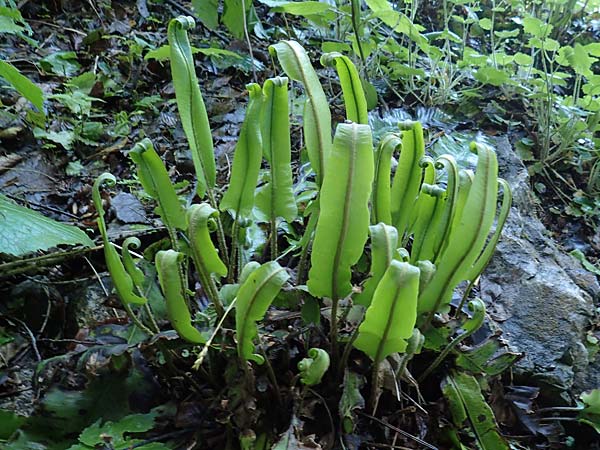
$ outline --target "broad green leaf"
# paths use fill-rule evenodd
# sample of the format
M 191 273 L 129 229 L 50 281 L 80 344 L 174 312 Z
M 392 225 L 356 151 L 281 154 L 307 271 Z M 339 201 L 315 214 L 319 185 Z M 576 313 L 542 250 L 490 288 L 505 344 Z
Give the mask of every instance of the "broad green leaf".
M 103 242 L 105 261 L 118 297 L 125 305 L 134 304 L 144 304 L 147 300 L 135 293 L 135 287 L 131 276 L 127 271 L 115 247 L 109 240 L 104 218 L 104 212 L 100 193 L 100 189 L 103 183 L 113 187 L 116 183 L 115 177 L 109 173 L 102 173 L 95 181 L 92 190 L 93 203 L 98 214 L 97 223 Z
M 195 24 L 191 17 L 181 16 L 170 21 L 168 29 L 168 38 L 170 49 L 171 70 L 175 91 L 178 110 L 181 118 L 183 128 L 189 144 L 197 177 L 197 193 L 201 198 L 207 189 L 211 189 L 215 186 L 216 178 L 216 168 L 211 130 L 206 110 L 196 75 L 194 62 L 188 37 L 187 30 L 194 28 Z
M 7 62 L 0 60 L 0 76 L 10 83 L 11 86 L 24 97 L 28 100 L 41 112 L 43 112 L 43 106 L 44 96 L 41 88 L 19 72 L 19 70 Z
M 78 72 L 81 67 L 77 60 L 77 54 L 73 51 L 60 51 L 51 53 L 39 61 L 40 66 L 46 71 L 53 73 L 59 76 L 68 77 L 72 77 Z
M 235 60 L 244 61 L 244 58 L 239 54 L 229 50 L 218 48 L 209 47 L 207 48 L 200 48 L 191 46 L 191 53 L 195 54 L 199 53 L 211 57 L 215 57 L 216 59 L 223 58 L 230 58 Z M 164 45 L 149 51 L 144 57 L 145 60 L 154 59 L 158 61 L 166 61 L 171 59 L 171 45 Z
M 298 368 L 300 371 L 300 379 L 303 384 L 307 386 L 313 386 L 319 384 L 326 371 L 328 370 L 330 363 L 329 355 L 324 349 L 312 348 L 308 352 L 308 357 L 301 360 L 298 364 Z
M 321 64 L 327 67 L 335 66 L 341 84 L 344 101 L 346 109 L 346 119 L 353 122 L 361 124 L 368 124 L 368 119 L 367 102 L 360 77 L 355 66 L 349 58 L 339 53 L 333 52 L 322 55 L 321 60 Z
M 188 208 L 187 215 L 187 220 L 188 224 L 187 235 L 190 241 L 193 259 L 198 271 L 209 275 L 214 273 L 222 277 L 227 276 L 227 268 L 220 258 L 216 249 L 210 237 L 211 226 L 215 226 L 214 222 L 218 216 L 218 211 L 213 208 L 207 203 L 193 205 Z
M 381 140 L 375 152 L 375 169 L 373 193 L 371 212 L 371 219 L 373 224 L 384 223 L 388 225 L 392 225 L 391 204 L 391 162 L 394 151 L 400 147 L 402 142 L 399 135 L 395 133 L 386 133 Z
M 523 27 L 525 32 L 530 34 L 537 38 L 545 38 L 549 36 L 552 30 L 553 25 L 546 23 L 539 19 L 532 16 L 523 18 Z
M 318 77 L 304 48 L 298 43 L 294 41 L 283 41 L 269 47 L 270 54 L 276 54 L 283 69 L 290 78 L 303 83 L 307 97 L 304 109 L 303 124 L 305 142 L 311 165 L 316 174 L 318 186 L 322 184 L 325 169 L 331 150 L 332 143 L 331 134 L 331 116 L 329 108 L 329 102 L 324 92 Z
M 332 152 L 326 168 L 320 199 L 321 212 L 317 223 L 311 258 L 312 265 L 307 284 L 310 293 L 316 297 L 343 298 L 351 293 L 351 268 L 360 258 L 367 238 L 369 223 L 369 211 L 368 206 L 374 173 L 374 167 L 371 131 L 370 126 L 351 123 L 338 124 L 334 140 Z
M 346 369 L 344 374 L 343 389 L 338 408 L 341 421 L 342 428 L 345 433 L 349 434 L 353 433 L 357 420 L 355 411 L 358 410 L 364 409 L 365 405 L 365 401 L 360 391 L 365 383 L 364 376 L 350 370 Z
M 533 59 L 531 56 L 521 52 L 517 52 L 514 56 L 514 62 L 518 64 L 519 65 L 525 66 L 529 66 L 533 63 Z
M 522 354 L 506 351 L 500 342 L 498 336 L 495 335 L 475 347 L 459 351 L 456 360 L 456 365 L 461 368 L 473 374 L 483 374 L 491 376 L 499 375 L 513 365 L 523 356 Z
M 449 302 L 454 288 L 461 281 L 468 279 L 469 271 L 483 250 L 495 217 L 498 183 L 497 179 L 498 165 L 494 151 L 486 145 L 473 143 L 471 147 L 478 155 L 478 160 L 476 172 L 457 225 L 453 227 L 448 237 L 448 243 L 440 255 L 435 274 L 431 281 L 420 295 L 419 304 L 419 312 L 434 313 Z
M 259 2 L 272 8 L 272 11 L 307 17 L 315 14 L 320 15 L 329 10 L 332 7 L 326 3 L 315 1 L 291 1 L 269 0 L 259 0 Z
M 418 268 L 407 263 L 393 260 L 386 271 L 375 291 L 372 302 L 366 312 L 364 320 L 360 326 L 354 346 L 371 357 L 376 365 L 392 353 L 403 352 L 407 346 L 407 340 L 412 336 L 417 314 L 417 302 L 420 272 Z
M 241 0 L 224 0 L 223 13 L 221 17 L 221 21 L 225 25 L 232 35 L 238 39 L 242 39 L 244 36 L 244 15 L 248 16 L 248 12 L 252 6 L 252 0 L 245 0 L 245 3 Z M 244 5 L 246 8 L 244 11 Z
M 587 413 L 600 415 L 600 389 L 594 389 L 589 392 L 582 393 L 580 397 L 584 404 L 584 408 L 583 411 Z
M 479 20 L 479 26 L 484 30 L 488 31 L 492 29 L 493 24 L 490 18 L 483 18 Z
M 442 390 L 447 400 L 454 423 L 458 427 L 462 427 L 465 421 L 468 421 L 475 436 L 479 447 L 483 450 L 507 450 L 510 448 L 500 434 L 492 411 L 482 395 L 480 387 L 475 377 L 461 372 L 454 372 L 446 377 L 442 385 Z
M 290 223 L 297 215 L 297 207 L 293 192 L 291 162 L 290 125 L 288 99 L 288 79 L 283 76 L 266 80 L 263 89 L 264 99 L 261 114 L 263 153 L 270 166 L 269 179 L 265 192 L 269 208 L 268 216 L 281 217 Z
M 83 231 L 72 225 L 65 224 L 46 217 L 39 213 L 28 208 L 17 205 L 4 196 L 0 194 L 0 253 L 19 256 L 40 250 L 45 250 L 62 245 L 83 245 L 87 247 L 91 247 L 95 244 Z
M 154 426 L 157 412 L 151 412 L 146 414 L 131 414 L 115 422 L 108 421 L 102 424 L 102 419 L 98 419 L 94 424 L 86 428 L 79 436 L 79 442 L 84 445 L 74 445 L 68 450 L 91 449 L 105 443 L 109 440 L 115 449 L 128 448 L 143 441 L 130 437 L 128 433 L 142 433 L 152 429 Z M 162 444 L 158 447 L 154 446 L 152 450 L 165 449 L 169 449 Z M 142 445 L 140 449 L 145 450 L 148 446 Z M 127 432 L 128 436 L 124 437 Z
M 510 74 L 506 71 L 489 66 L 478 68 L 474 75 L 475 79 L 485 84 L 489 84 L 495 86 L 501 86 L 510 82 Z
M 394 258 L 398 245 L 398 234 L 396 229 L 392 226 L 387 225 L 383 223 L 369 227 L 371 238 L 371 260 L 370 277 L 364 285 L 362 292 L 353 299 L 353 303 L 363 305 L 367 307 L 370 305 L 375 291 L 384 274 Z
M 182 271 L 181 262 L 185 256 L 182 253 L 171 250 L 160 251 L 156 254 L 155 261 L 159 282 L 165 298 L 169 320 L 171 324 L 181 338 L 193 344 L 202 344 L 206 342 L 206 338 L 192 325 L 191 317 L 186 300 L 186 289 Z
M 243 361 L 253 360 L 259 364 L 264 362 L 262 355 L 254 354 L 254 339 L 259 335 L 256 322 L 262 320 L 268 308 L 290 276 L 276 261 L 271 261 L 253 270 L 241 285 L 237 294 L 236 301 L 236 334 L 238 354 Z
M 391 208 L 392 222 L 398 231 L 401 240 L 408 227 L 411 216 L 420 188 L 422 177 L 422 169 L 420 163 L 421 159 L 424 155 L 425 144 L 424 143 L 423 130 L 421 124 L 417 122 L 410 122 L 402 125 L 406 128 L 402 133 L 402 145 L 398 162 L 391 189 Z
M 194 9 L 195 14 L 205 26 L 211 30 L 215 30 L 218 26 L 218 8 L 219 0 L 192 0 L 192 5 Z
M 578 249 L 575 249 L 568 253 L 579 261 L 584 268 L 588 271 L 595 274 L 595 275 L 600 276 L 600 269 L 593 264 L 586 258 L 585 254 Z
M 8 440 L 18 428 L 26 422 L 27 418 L 25 416 L 17 415 L 15 412 L 2 409 L 0 409 L 0 440 Z
M 428 46 L 427 39 L 420 33 L 419 29 L 406 15 L 395 10 L 390 2 L 386 0 L 366 0 L 366 4 L 373 12 L 375 16 L 381 20 L 388 26 L 393 28 L 396 32 L 404 34 L 416 43 L 422 50 L 426 51 Z
M 158 211 L 164 224 L 170 229 L 175 228 L 182 230 L 187 227 L 185 212 L 179 201 L 164 164 L 154 149 L 152 143 L 148 138 L 144 138 L 141 142 L 136 144 L 131 151 L 129 155 L 136 165 L 139 179 L 146 193 L 158 202 Z
M 583 403 L 583 407 L 578 415 L 578 420 L 591 426 L 595 429 L 596 432 L 600 434 L 600 389 L 594 389 L 589 392 L 582 393 L 580 397 Z
M 253 83 L 246 86 L 250 97 L 245 118 L 235 150 L 231 175 L 230 184 L 221 201 L 220 210 L 229 211 L 236 220 L 247 219 L 251 217 L 254 200 L 254 195 L 257 183 L 262 157 L 262 145 L 260 115 L 262 100 L 262 90 L 258 84 Z

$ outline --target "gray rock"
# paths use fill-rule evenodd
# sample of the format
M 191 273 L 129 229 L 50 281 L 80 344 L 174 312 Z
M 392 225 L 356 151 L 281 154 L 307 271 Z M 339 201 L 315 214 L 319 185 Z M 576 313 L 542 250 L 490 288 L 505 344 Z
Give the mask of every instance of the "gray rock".
M 147 219 L 144 207 L 138 199 L 133 195 L 125 192 L 121 192 L 112 198 L 111 205 L 114 210 L 118 220 L 124 223 L 146 223 Z
M 570 389 L 580 391 L 600 386 L 600 361 L 589 361 L 588 353 L 583 343 L 587 330 L 594 317 L 594 299 L 598 298 L 600 288 L 595 277 L 583 269 L 578 262 L 559 248 L 535 213 L 541 208 L 529 186 L 529 178 L 526 168 L 513 151 L 507 138 L 497 138 L 495 143 L 500 167 L 500 175 L 508 181 L 514 193 L 514 202 L 495 255 L 481 279 L 481 297 L 487 302 L 489 315 L 501 330 L 511 349 L 525 353 L 525 357 L 520 361 L 515 369 L 516 373 L 532 377 L 545 387 L 552 386 L 560 391 Z

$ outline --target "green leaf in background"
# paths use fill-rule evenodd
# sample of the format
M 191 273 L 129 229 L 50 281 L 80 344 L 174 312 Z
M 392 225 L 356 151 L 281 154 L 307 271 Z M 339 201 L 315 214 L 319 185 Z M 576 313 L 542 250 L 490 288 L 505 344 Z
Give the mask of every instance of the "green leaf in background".
M 40 60 L 40 66 L 46 71 L 62 77 L 72 77 L 79 71 L 81 67 L 77 60 L 77 54 L 73 51 L 61 51 L 52 53 Z
M 477 346 L 471 348 L 459 350 L 455 365 L 473 374 L 483 374 L 491 376 L 498 375 L 502 373 L 518 361 L 523 355 L 519 353 L 510 352 L 502 345 L 498 336 L 494 335 Z
M 102 424 L 102 419 L 98 419 L 95 423 L 83 430 L 79 437 L 79 443 L 72 446 L 67 450 L 80 450 L 95 449 L 109 441 L 111 446 L 116 449 L 132 448 L 134 445 L 136 449 L 147 450 L 167 450 L 170 448 L 160 443 L 154 443 L 143 445 L 139 445 L 144 441 L 130 437 L 129 433 L 142 433 L 150 430 L 154 427 L 156 418 L 158 414 L 154 411 L 146 414 L 131 414 L 115 422 L 107 421 Z M 124 437 L 127 432 L 128 436 Z
M 26 422 L 26 417 L 17 415 L 15 412 L 6 410 L 0 409 L 0 440 L 6 440 L 10 438 L 16 430 Z
M 271 7 L 273 12 L 279 12 L 307 17 L 315 14 L 320 15 L 331 9 L 330 5 L 324 2 L 314 1 L 293 1 L 271 0 L 259 0 L 259 2 L 268 6 Z
M 45 250 L 62 245 L 83 245 L 87 247 L 91 247 L 95 244 L 83 231 L 72 225 L 65 224 L 46 217 L 39 213 L 28 208 L 17 205 L 4 196 L 0 194 L 0 253 L 18 256 L 41 250 Z
M 338 124 L 334 140 L 332 152 L 329 158 L 321 191 L 321 212 L 317 223 L 311 258 L 312 266 L 309 273 L 308 288 L 311 294 L 317 297 L 328 297 L 334 299 L 341 299 L 351 293 L 351 268 L 360 258 L 368 235 L 369 219 L 369 203 L 374 173 L 374 163 L 371 131 L 370 126 L 352 123 Z
M 253 360 L 260 365 L 265 361 L 261 355 L 254 354 L 254 339 L 259 335 L 256 322 L 262 320 L 268 308 L 290 276 L 276 261 L 271 261 L 253 270 L 247 277 L 240 287 L 236 297 L 236 333 L 238 354 L 243 361 Z
M 238 39 L 242 39 L 244 36 L 244 16 L 245 14 L 247 19 L 249 15 L 248 13 L 252 6 L 252 0 L 224 0 L 223 13 L 221 17 L 221 21 L 225 25 L 232 35 Z
M 417 304 L 420 270 L 416 267 L 404 262 L 394 260 L 390 264 L 378 285 L 374 293 L 372 301 L 359 328 L 359 333 L 354 346 L 365 353 L 374 360 L 374 365 L 378 364 L 390 354 L 404 351 L 407 346 L 407 340 L 412 336 L 417 314 Z
M 478 68 L 474 75 L 475 79 L 485 84 L 489 84 L 495 86 L 501 86 L 508 83 L 511 83 L 510 74 L 506 71 L 489 66 Z
M 41 88 L 19 72 L 19 70 L 12 65 L 4 61 L 0 60 L 0 76 L 9 82 L 11 86 L 15 89 L 24 97 L 28 100 L 41 112 L 43 112 L 43 106 L 44 96 Z
M 344 375 L 343 389 L 338 408 L 342 426 L 344 432 L 349 434 L 353 433 L 357 419 L 355 411 L 364 409 L 365 405 L 365 401 L 360 391 L 365 384 L 365 380 L 364 376 L 355 372 L 346 369 Z
M 595 429 L 597 433 L 600 433 L 600 389 L 595 389 L 589 392 L 582 393 L 580 397 L 583 403 L 583 408 L 578 416 L 578 420 L 591 426 Z
M 509 448 L 505 441 L 500 434 L 492 411 L 482 395 L 480 387 L 475 377 L 461 372 L 455 372 L 447 376 L 442 384 L 442 391 L 448 403 L 454 424 L 458 427 L 462 428 L 465 422 L 468 421 L 475 436 L 479 447 L 483 450 L 508 450 Z
M 218 26 L 218 8 L 219 0 L 192 0 L 192 5 L 197 16 L 204 25 L 211 30 L 215 30 Z
M 202 54 L 210 57 L 221 58 L 231 58 L 235 60 L 243 61 L 244 57 L 239 54 L 229 50 L 218 48 L 201 48 L 190 46 L 191 52 L 193 54 L 201 53 Z M 144 57 L 145 60 L 154 59 L 158 61 L 169 61 L 171 58 L 171 49 L 170 45 L 165 45 L 149 51 Z
M 573 249 L 569 254 L 579 261 L 585 269 L 594 274 L 600 276 L 600 269 L 593 264 L 585 257 L 584 253 L 577 249 Z

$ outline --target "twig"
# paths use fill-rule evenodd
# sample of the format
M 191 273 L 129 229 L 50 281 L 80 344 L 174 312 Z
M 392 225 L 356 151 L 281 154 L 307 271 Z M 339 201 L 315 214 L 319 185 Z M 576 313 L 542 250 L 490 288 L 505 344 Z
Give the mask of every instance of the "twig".
M 253 81 L 258 84 L 258 80 L 255 67 L 255 60 L 253 54 L 253 49 L 248 29 L 246 9 L 246 1 L 242 0 L 243 27 L 246 40 L 248 46 L 249 54 L 251 61 L 251 65 L 253 76 Z
M 283 405 L 280 389 L 276 377 L 275 373 L 271 364 L 269 360 L 266 352 L 262 345 L 258 345 L 265 361 L 265 364 L 267 368 L 267 373 L 273 385 L 279 406 Z
M 182 430 L 172 432 L 168 433 L 148 439 L 142 441 L 135 444 L 128 448 L 133 450 L 134 449 L 142 447 L 151 443 L 156 442 L 175 437 L 188 433 L 195 431 L 195 427 L 189 427 Z
M 15 201 L 27 203 L 28 205 L 32 205 L 52 212 L 70 217 L 80 222 L 81 218 L 74 214 L 54 208 L 50 206 L 19 198 L 10 194 L 3 194 L 7 197 Z
M 405 431 L 371 415 L 358 411 L 358 414 L 369 419 L 378 423 L 398 433 L 409 439 L 413 440 L 419 444 L 432 450 L 439 450 L 438 448 Z
M 12 319 L 18 322 L 26 331 L 31 341 L 31 344 L 35 354 L 37 360 L 39 363 L 42 359 L 41 356 L 37 347 L 37 343 L 36 338 L 33 334 L 29 327 L 22 321 L 20 319 L 13 317 Z
M 318 398 L 319 398 L 323 405 L 327 413 L 329 419 L 332 432 L 335 432 L 335 428 L 334 424 L 333 417 L 329 408 L 326 401 L 325 400 L 321 395 L 311 388 L 307 388 L 309 392 L 310 392 Z
M 173 0 L 165 0 L 165 2 L 182 12 L 190 16 L 194 16 L 194 12 L 189 9 L 181 5 L 177 2 Z
M 5 398 L 25 392 L 33 390 L 33 387 L 26 387 L 28 388 L 19 389 L 8 392 L 2 393 L 0 393 L 0 398 Z
M 236 303 L 237 296 L 230 304 L 225 311 L 220 320 L 217 324 L 212 334 L 199 354 L 192 368 L 198 370 L 202 364 L 202 363 L 208 352 L 208 350 L 212 344 L 212 342 L 221 329 L 224 321 Z

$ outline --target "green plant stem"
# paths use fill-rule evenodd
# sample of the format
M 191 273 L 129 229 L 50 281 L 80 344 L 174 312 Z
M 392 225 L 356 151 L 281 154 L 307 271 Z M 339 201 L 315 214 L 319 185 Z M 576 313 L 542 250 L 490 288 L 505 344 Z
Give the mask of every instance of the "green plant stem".
M 226 266 L 229 264 L 229 256 L 227 247 L 226 243 L 224 230 L 220 216 L 216 217 L 217 229 L 217 242 L 219 249 L 220 256 Z M 207 187 L 207 194 L 209 203 L 214 209 L 219 210 L 212 187 Z
M 216 313 L 219 318 L 223 317 L 225 311 L 221 303 L 218 295 L 218 291 L 209 273 L 205 273 L 205 268 L 197 268 L 200 281 L 208 297 L 215 307 Z
M 229 260 L 228 279 L 229 283 L 233 283 L 235 281 L 239 268 L 237 263 L 239 250 L 239 227 L 238 216 L 237 213 L 232 225 L 231 236 L 231 254 Z
M 277 218 L 272 215 L 270 225 L 271 231 L 270 244 L 271 256 L 271 260 L 274 261 L 277 259 L 278 253 L 278 248 L 277 241 L 278 237 L 277 228 Z
M 364 50 L 362 44 L 362 40 L 360 34 L 360 0 L 350 0 L 351 6 L 351 10 L 352 26 L 356 41 L 357 46 L 359 51 L 359 56 L 361 60 L 364 75 L 367 82 L 369 82 L 369 78 L 368 73 L 366 69 L 366 60 Z
M 210 337 L 199 354 L 195 362 L 192 367 L 194 370 L 199 370 L 206 356 L 213 341 L 221 329 L 226 318 L 233 308 L 235 304 L 237 299 L 235 297 L 234 300 L 230 303 L 225 312 L 221 317 L 215 328 L 215 329 Z
M 153 329 L 154 329 L 155 333 L 159 333 L 160 332 L 160 328 L 148 303 L 147 303 L 143 305 L 145 306 L 144 307 L 148 316 Z
M 439 365 L 458 344 L 465 339 L 475 332 L 477 328 L 469 331 L 466 331 L 455 337 L 441 353 L 437 357 L 432 364 L 429 365 L 426 370 L 422 373 L 418 379 L 417 378 L 418 383 L 422 383 Z
M 303 248 L 302 248 L 298 265 L 297 274 L 297 284 L 300 285 L 304 283 L 306 278 L 308 262 L 309 251 L 312 244 L 312 237 Z
M 283 405 L 281 393 L 276 377 L 275 373 L 268 357 L 264 348 L 260 344 L 260 350 L 264 359 L 267 370 L 268 377 L 269 377 L 274 388 L 277 400 L 279 405 Z
M 469 296 L 474 286 L 476 280 L 471 280 L 468 285 L 464 292 L 460 302 L 455 312 L 454 317 L 457 318 L 463 308 L 465 303 Z
M 338 323 L 337 316 L 339 300 L 335 294 L 332 299 L 331 318 L 331 327 L 330 334 L 331 346 L 332 352 L 331 350 L 332 366 L 334 369 L 338 367 Z
M 341 379 L 349 358 L 350 353 L 354 342 L 357 338 L 359 333 L 359 325 L 354 330 L 351 336 L 344 349 L 344 351 L 340 360 L 338 369 L 338 377 Z M 360 321 L 362 323 L 362 317 Z M 364 312 L 363 317 L 364 319 Z
M 377 395 L 379 378 L 379 374 L 380 362 L 374 361 L 371 376 L 371 386 L 369 398 L 369 409 L 372 415 L 375 415 L 377 406 Z
M 140 318 L 137 317 L 129 304 L 122 302 L 123 306 L 127 314 L 134 324 L 144 332 L 150 336 L 153 336 L 155 333 L 151 330 L 138 319 Z

